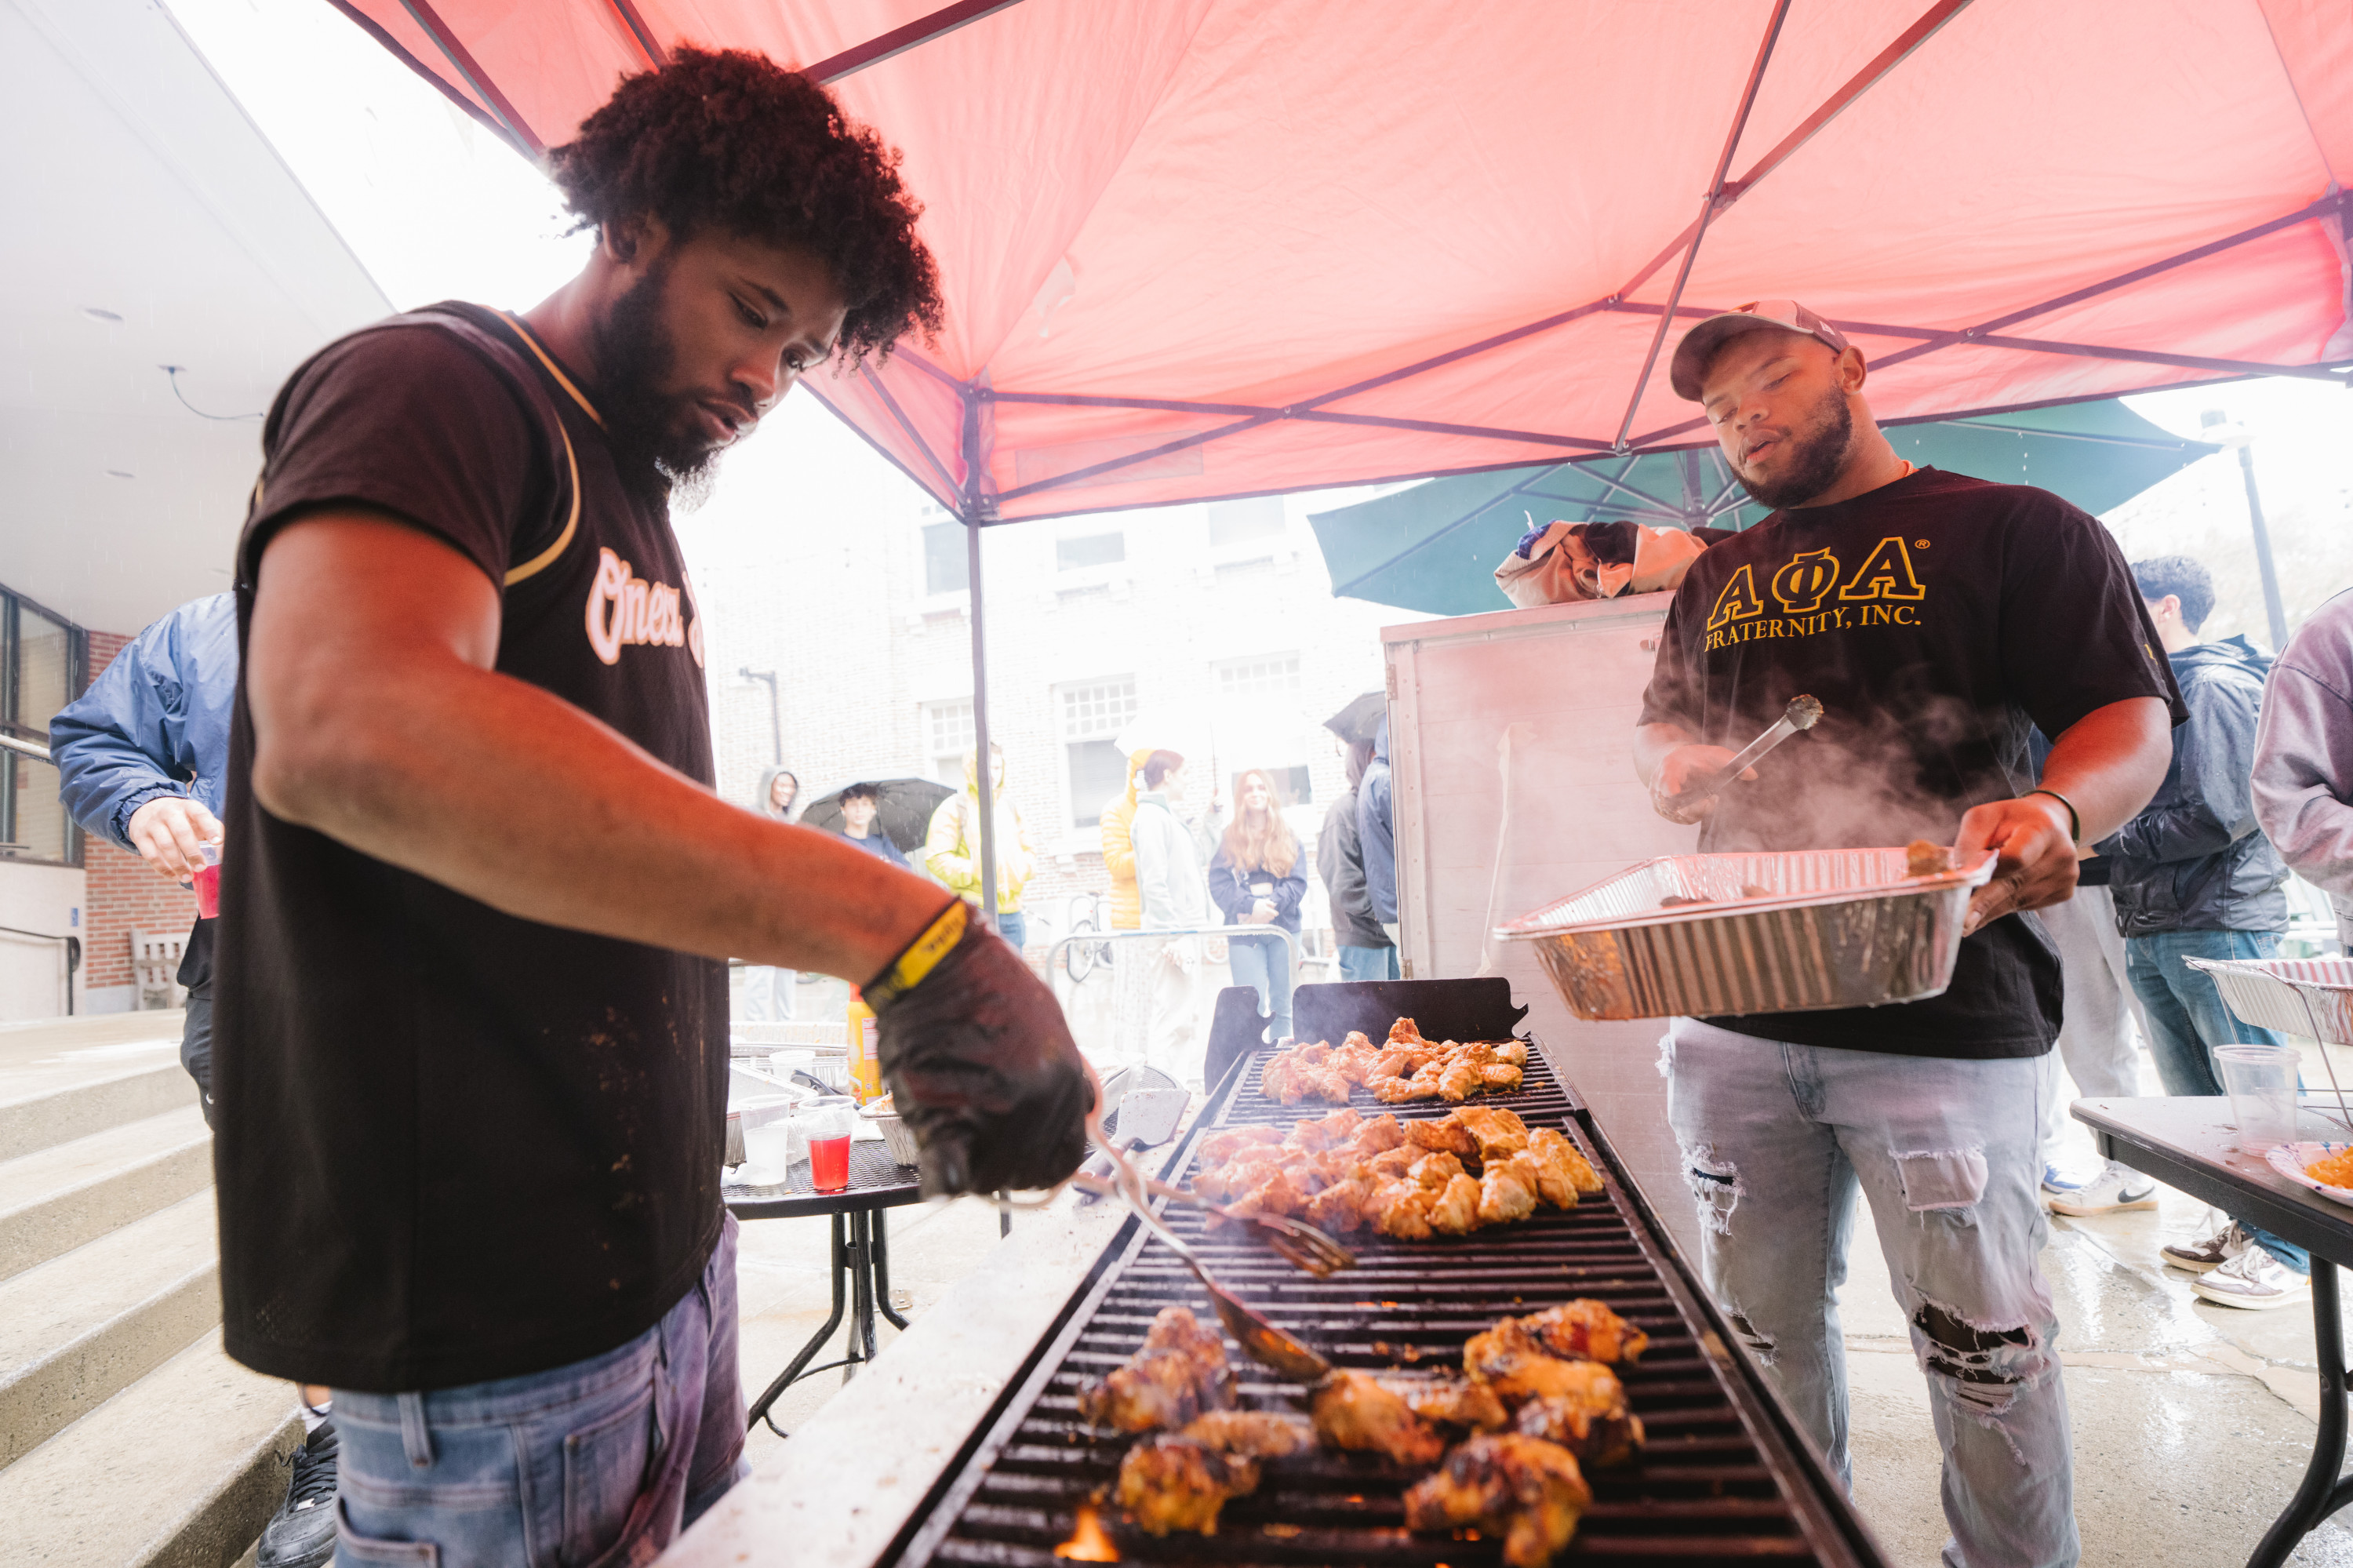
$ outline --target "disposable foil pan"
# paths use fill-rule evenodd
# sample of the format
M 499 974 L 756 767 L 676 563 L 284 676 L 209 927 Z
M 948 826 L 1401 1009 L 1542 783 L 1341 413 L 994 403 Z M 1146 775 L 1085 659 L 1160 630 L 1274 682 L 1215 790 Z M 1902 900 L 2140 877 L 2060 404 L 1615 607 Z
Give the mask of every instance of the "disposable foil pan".
M 1970 895 L 1991 877 L 1995 857 L 1989 852 L 1957 870 L 1927 876 L 1907 876 L 1905 850 L 1888 848 L 1676 856 L 1651 860 L 1495 929 L 1498 938 L 1535 942 L 1541 961 L 1572 1012 L 1590 1020 L 1763 1013 L 1880 1005 L 1934 997 L 1949 984 Z M 1668 895 L 1710 902 L 1662 908 Z
M 2230 1011 L 2244 1023 L 2339 1044 L 2353 1044 L 2353 960 L 2343 959 L 2227 960 L 2185 958 L 2186 964 L 2210 974 Z

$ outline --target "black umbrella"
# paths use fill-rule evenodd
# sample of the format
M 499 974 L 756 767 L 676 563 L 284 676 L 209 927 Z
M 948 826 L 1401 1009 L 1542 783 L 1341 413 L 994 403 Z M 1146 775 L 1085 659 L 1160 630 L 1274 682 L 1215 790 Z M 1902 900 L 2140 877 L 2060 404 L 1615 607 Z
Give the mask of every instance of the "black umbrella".
M 1336 714 L 1325 721 L 1324 726 L 1336 735 L 1345 745 L 1370 744 L 1375 740 L 1377 729 L 1386 714 L 1386 697 L 1384 692 L 1367 692 L 1353 700 Z
M 921 777 L 865 781 L 876 793 L 878 805 L 876 822 L 902 852 L 914 855 L 923 845 L 933 815 L 940 802 L 957 791 L 949 787 Z M 851 785 L 844 785 L 811 802 L 799 818 L 801 824 L 836 832 L 844 831 L 840 797 Z

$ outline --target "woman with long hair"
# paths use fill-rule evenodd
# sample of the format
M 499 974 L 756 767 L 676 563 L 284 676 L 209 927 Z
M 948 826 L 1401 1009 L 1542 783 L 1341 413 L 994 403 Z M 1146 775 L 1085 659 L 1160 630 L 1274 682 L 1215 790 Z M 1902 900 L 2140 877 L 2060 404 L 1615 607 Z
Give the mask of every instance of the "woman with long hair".
M 1263 770 L 1250 769 L 1239 776 L 1235 792 L 1236 810 L 1209 868 L 1208 892 L 1229 927 L 1278 927 L 1295 939 L 1301 929 L 1300 908 L 1306 888 L 1299 841 L 1282 816 L 1272 778 Z M 1229 957 L 1235 983 L 1252 985 L 1259 992 L 1261 1009 L 1271 1012 L 1271 1038 L 1280 1041 L 1292 1033 L 1292 979 L 1288 943 L 1271 934 L 1263 937 L 1229 938 Z

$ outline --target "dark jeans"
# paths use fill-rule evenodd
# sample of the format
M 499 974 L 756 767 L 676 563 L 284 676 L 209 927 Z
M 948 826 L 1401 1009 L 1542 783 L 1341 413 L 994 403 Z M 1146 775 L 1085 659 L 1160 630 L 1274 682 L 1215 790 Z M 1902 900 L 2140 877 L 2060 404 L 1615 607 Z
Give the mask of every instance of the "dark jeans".
M 215 1104 L 211 1090 L 211 1030 L 212 988 L 209 977 L 188 990 L 180 1060 L 195 1082 L 198 1093 L 200 1107 L 209 1128 L 214 1125 Z
M 2217 1097 L 2227 1093 L 2211 1049 L 2232 1044 L 2278 1045 L 2285 1042 L 2276 1032 L 2240 1022 L 2224 1003 L 2211 977 L 2181 962 L 2186 956 L 2215 959 L 2267 959 L 2276 956 L 2277 936 L 2269 932 L 2191 930 L 2130 938 L 2126 942 L 2128 978 L 2148 1023 L 2152 1054 L 2168 1096 Z M 2247 1233 L 2290 1270 L 2308 1274 L 2311 1265 L 2306 1250 L 2248 1224 Z

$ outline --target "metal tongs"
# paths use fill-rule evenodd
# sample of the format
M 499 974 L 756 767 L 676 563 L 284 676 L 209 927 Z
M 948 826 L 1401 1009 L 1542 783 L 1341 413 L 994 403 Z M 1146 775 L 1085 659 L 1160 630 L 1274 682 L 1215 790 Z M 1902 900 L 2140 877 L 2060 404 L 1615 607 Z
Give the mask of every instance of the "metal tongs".
M 1241 1213 L 1211 1202 L 1187 1190 L 1146 1178 L 1143 1183 L 1148 1194 L 1190 1204 L 1233 1223 L 1257 1224 L 1271 1249 L 1303 1272 L 1320 1278 L 1356 1265 L 1355 1254 L 1320 1229 L 1286 1216 L 1270 1213 Z M 1124 1197 L 1116 1181 L 1083 1171 L 1071 1178 L 1072 1186 L 1103 1197 Z
M 1252 1359 L 1290 1379 L 1313 1383 L 1331 1374 L 1334 1365 L 1261 1316 L 1216 1282 L 1189 1246 L 1173 1234 L 1150 1209 L 1146 1181 L 1103 1131 L 1099 1103 L 1086 1119 L 1090 1136 L 1113 1162 L 1112 1186 L 1145 1227 L 1184 1262 L 1208 1296 L 1222 1327 Z
M 1673 801 L 1679 807 L 1694 806 L 1718 794 L 1796 732 L 1810 729 L 1823 715 L 1823 705 L 1810 694 L 1801 694 L 1790 700 L 1780 718 L 1737 755 L 1720 771 L 1693 784 Z

